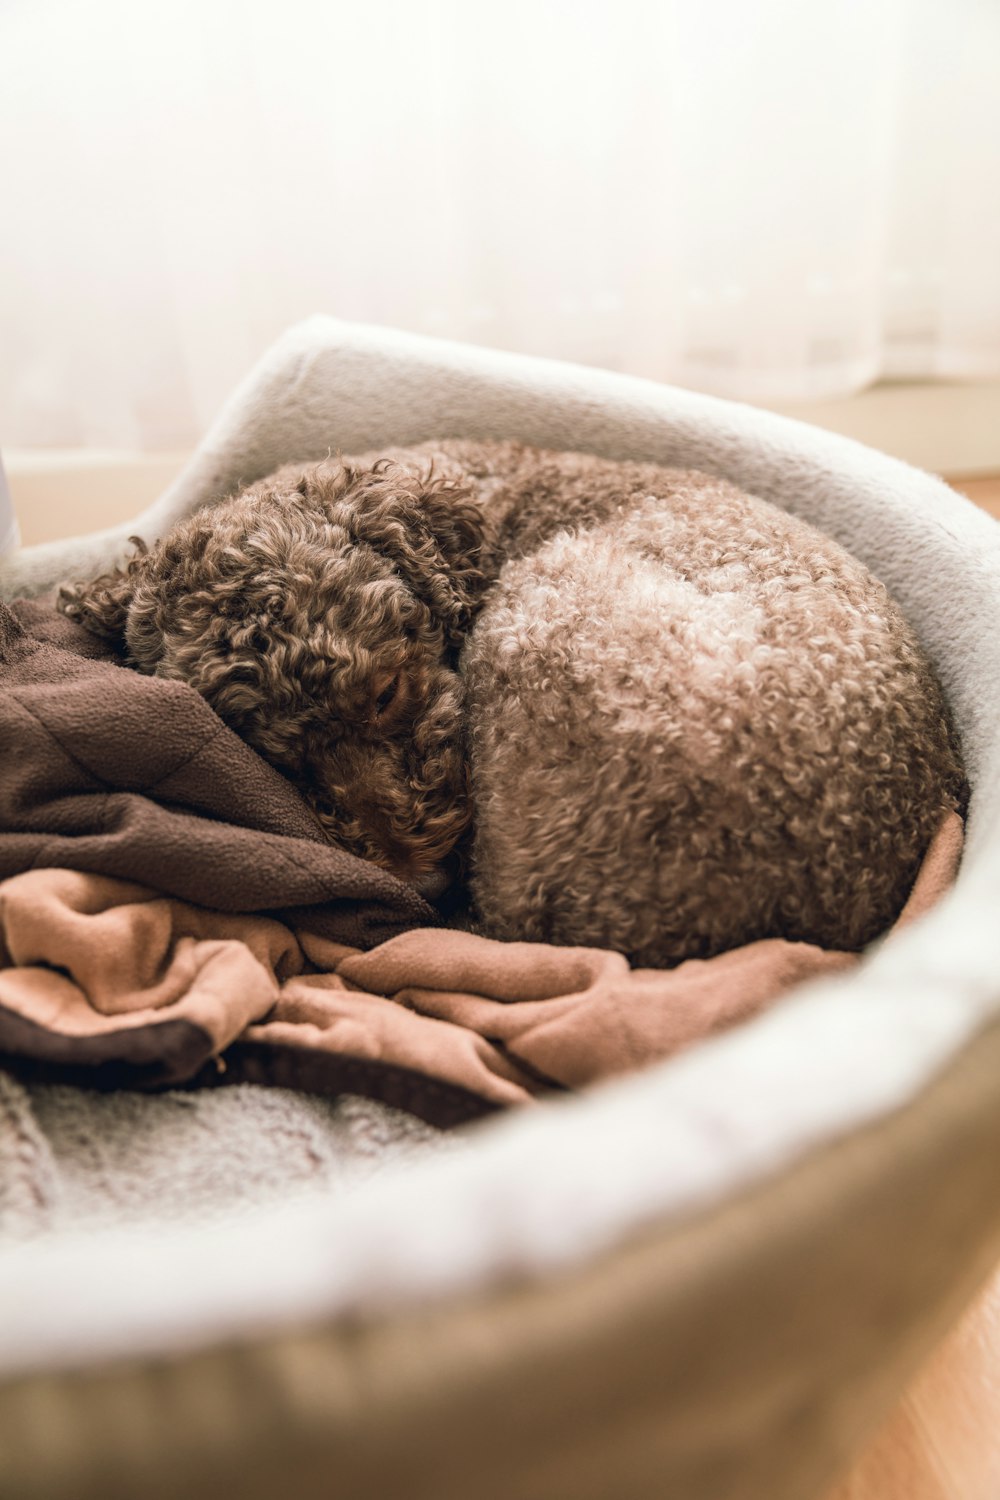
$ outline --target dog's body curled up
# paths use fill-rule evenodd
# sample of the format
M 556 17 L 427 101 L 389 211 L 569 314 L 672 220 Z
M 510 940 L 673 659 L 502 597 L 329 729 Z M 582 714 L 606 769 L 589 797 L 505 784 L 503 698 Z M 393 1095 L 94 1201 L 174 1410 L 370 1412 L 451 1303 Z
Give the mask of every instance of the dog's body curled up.
M 940 687 L 900 611 L 862 564 L 808 525 L 712 476 L 502 443 L 443 440 L 360 458 L 290 466 L 186 521 L 120 572 L 62 590 L 61 607 L 93 630 L 122 639 L 133 666 L 191 682 L 238 732 L 301 786 L 330 837 L 419 883 L 432 883 L 454 850 L 471 844 L 471 888 L 483 930 L 496 936 L 615 947 L 636 963 L 661 966 L 773 935 L 857 950 L 896 916 L 944 809 L 962 804 L 965 785 Z

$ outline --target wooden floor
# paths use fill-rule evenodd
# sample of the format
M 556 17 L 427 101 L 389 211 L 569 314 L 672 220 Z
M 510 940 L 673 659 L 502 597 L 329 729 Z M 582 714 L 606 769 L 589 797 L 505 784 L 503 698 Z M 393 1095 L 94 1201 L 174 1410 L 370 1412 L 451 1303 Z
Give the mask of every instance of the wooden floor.
M 950 477 L 947 482 L 955 489 L 966 495 L 996 518 L 1000 520 L 1000 474 L 965 478 L 959 477 Z

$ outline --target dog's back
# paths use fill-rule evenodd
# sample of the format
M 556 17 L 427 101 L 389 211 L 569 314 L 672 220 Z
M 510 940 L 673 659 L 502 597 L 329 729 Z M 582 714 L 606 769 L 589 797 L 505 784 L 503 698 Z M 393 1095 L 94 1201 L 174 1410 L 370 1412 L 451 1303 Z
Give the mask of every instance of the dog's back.
M 883 587 L 846 551 L 802 522 L 712 477 L 570 455 L 538 454 L 541 481 L 518 524 L 518 503 L 507 490 L 503 522 L 511 554 L 474 627 L 463 654 L 475 812 L 473 891 L 486 928 L 495 935 L 614 947 L 645 966 L 710 955 L 754 938 L 778 936 L 856 950 L 888 926 L 902 905 L 944 807 L 961 804 L 964 784 L 940 688 L 909 627 Z M 531 450 L 522 450 L 516 490 L 530 498 Z M 567 483 L 557 507 L 561 466 Z

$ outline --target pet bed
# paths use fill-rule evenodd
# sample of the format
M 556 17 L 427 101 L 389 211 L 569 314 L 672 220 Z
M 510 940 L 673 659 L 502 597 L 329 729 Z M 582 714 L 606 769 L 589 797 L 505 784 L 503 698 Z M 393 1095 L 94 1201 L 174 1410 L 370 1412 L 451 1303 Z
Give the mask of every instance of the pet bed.
M 855 971 L 810 982 L 761 1018 L 632 1077 L 476 1126 L 454 1151 L 418 1153 L 335 1200 L 292 1183 L 287 1201 L 174 1223 L 114 1224 L 35 1239 L 0 1253 L 0 1491 L 13 1496 L 183 1496 L 238 1486 L 243 1494 L 529 1497 L 768 1497 L 819 1497 L 1000 1254 L 995 1162 L 1000 1123 L 1000 936 L 995 917 L 1000 878 L 996 833 L 1000 779 L 1000 550 L 996 525 L 935 480 L 855 444 L 758 411 L 618 376 L 318 319 L 290 331 L 240 388 L 171 492 L 130 527 L 14 555 L 0 575 L 6 594 L 35 591 L 113 560 L 133 531 L 152 536 L 183 511 L 292 459 L 415 442 L 432 435 L 496 436 L 707 469 L 804 516 L 852 548 L 894 591 L 936 664 L 956 717 L 972 789 L 964 858 L 956 886 L 930 913 L 875 949 Z

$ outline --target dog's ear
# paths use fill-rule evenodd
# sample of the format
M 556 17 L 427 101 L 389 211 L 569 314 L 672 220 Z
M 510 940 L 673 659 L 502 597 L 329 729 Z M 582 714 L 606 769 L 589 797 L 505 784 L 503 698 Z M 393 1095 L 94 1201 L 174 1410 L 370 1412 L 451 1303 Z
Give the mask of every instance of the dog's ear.
M 357 476 L 350 526 L 356 537 L 391 559 L 413 590 L 441 622 L 450 644 L 457 645 L 469 628 L 488 580 L 484 513 L 466 488 L 451 478 L 429 472 L 419 476 L 385 460 L 376 464 L 370 476 Z
M 159 631 L 136 631 L 135 600 L 152 569 L 153 557 L 140 537 L 131 537 L 130 541 L 138 550 L 124 567 L 112 570 L 91 581 L 62 585 L 58 590 L 56 604 L 58 609 L 93 634 L 128 650 L 130 658 L 142 671 L 152 673 L 163 650 Z
M 56 602 L 58 609 L 93 634 L 116 643 L 123 643 L 129 607 L 134 594 L 135 584 L 133 567 L 131 562 L 126 567 L 114 569 L 90 581 L 64 584 L 59 587 Z M 131 542 L 141 548 L 141 556 L 146 550 L 145 545 L 137 538 L 130 538 Z

